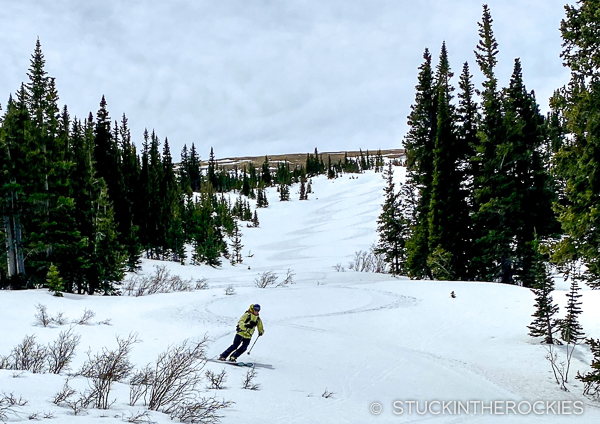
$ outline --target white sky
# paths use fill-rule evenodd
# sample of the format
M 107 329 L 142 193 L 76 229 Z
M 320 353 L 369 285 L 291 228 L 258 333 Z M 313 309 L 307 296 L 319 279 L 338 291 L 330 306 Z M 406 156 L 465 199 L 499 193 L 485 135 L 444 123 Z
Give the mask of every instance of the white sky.
M 168 136 L 174 158 L 178 160 L 182 146 L 194 142 L 203 159 L 213 145 L 217 157 L 303 152 L 361 149 L 400 148 L 424 48 L 429 47 L 436 61 L 442 41 L 446 39 L 456 83 L 464 61 L 468 61 L 477 82 L 481 79 L 472 54 L 478 40 L 477 25 L 482 13 L 482 2 L 470 0 L 443 1 L 439 0 L 252 0 L 87 1 L 71 0 L 0 0 L 0 105 L 26 80 L 30 57 L 39 35 L 47 62 L 46 71 L 56 78 L 61 105 L 67 104 L 72 116 L 85 117 L 90 110 L 95 114 L 104 93 L 113 121 L 126 112 L 136 145 L 140 146 L 144 128 L 154 129 L 161 140 Z M 561 66 L 559 24 L 564 15 L 563 0 L 489 0 L 500 50 L 497 75 L 502 85 L 508 84 L 515 56 L 522 59 L 526 86 L 535 91 L 543 112 L 547 110 L 548 97 L 568 80 L 568 71 Z

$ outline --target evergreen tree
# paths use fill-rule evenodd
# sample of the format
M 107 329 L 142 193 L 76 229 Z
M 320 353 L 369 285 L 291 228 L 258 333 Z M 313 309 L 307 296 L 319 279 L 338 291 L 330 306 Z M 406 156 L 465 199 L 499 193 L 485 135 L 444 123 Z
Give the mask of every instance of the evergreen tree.
M 551 276 L 550 276 L 544 259 L 539 251 L 539 246 L 536 239 L 534 246 L 535 248 L 535 254 L 533 263 L 533 267 L 536 283 L 532 289 L 536 297 L 534 305 L 536 309 L 533 315 L 535 319 L 528 327 L 530 336 L 535 337 L 543 337 L 546 344 L 554 344 L 555 339 L 554 335 L 558 330 L 558 322 L 554 317 L 558 310 L 558 306 L 553 302 L 552 293 L 554 289 L 554 284 Z
M 480 39 L 475 52 L 477 62 L 484 76 L 483 89 L 480 94 L 482 99 L 482 116 L 479 127 L 479 141 L 474 159 L 477 170 L 473 185 L 474 199 L 473 230 L 475 241 L 474 249 L 477 253 L 473 258 L 472 266 L 476 271 L 476 278 L 489 281 L 512 282 L 513 260 L 511 246 L 512 234 L 499 203 L 503 201 L 504 194 L 501 190 L 505 182 L 505 173 L 501 172 L 502 155 L 498 155 L 498 148 L 506 138 L 506 131 L 502 114 L 501 96 L 498 90 L 494 69 L 497 63 L 498 45 L 492 30 L 492 18 L 488 6 L 484 4 L 482 21 L 478 23 Z
M 63 294 L 61 293 L 64 289 L 63 279 L 61 278 L 57 267 L 53 264 L 51 264 L 46 278 L 47 286 L 50 291 L 54 292 L 54 296 L 63 297 Z
M 557 91 L 551 102 L 553 110 L 563 124 L 565 136 L 554 161 L 554 172 L 564 190 L 563 197 L 555 206 L 565 236 L 554 248 L 552 259 L 573 275 L 581 262 L 585 265 L 586 271 L 581 277 L 589 286 L 596 289 L 600 288 L 600 252 L 598 245 L 600 238 L 600 215 L 596 212 L 600 199 L 600 106 L 600 40 L 598 36 L 600 24 L 600 2 L 596 0 L 579 0 L 575 6 L 565 6 L 566 16 L 562 21 L 560 28 L 563 40 L 563 50 L 561 54 L 564 65 L 571 69 L 571 79 L 568 85 Z
M 259 221 L 257 213 L 257 212 L 255 209 L 252 220 L 253 227 L 259 227 Z
M 289 187 L 290 186 L 285 183 L 280 183 L 279 186 L 280 201 L 289 201 L 290 192 Z
M 374 252 L 379 255 L 384 255 L 386 263 L 389 265 L 391 274 L 396 275 L 403 273 L 406 269 L 406 245 L 410 232 L 411 223 L 406 220 L 402 213 L 406 205 L 401 202 L 401 198 L 399 194 L 395 193 L 395 185 L 393 181 L 393 174 L 392 165 L 390 162 L 388 167 L 384 172 L 384 177 L 387 181 L 387 185 L 384 189 L 385 198 L 382 209 L 377 222 L 378 226 L 379 240 L 375 248 Z
M 581 302 L 579 299 L 583 296 L 579 293 L 580 289 L 576 279 L 572 278 L 569 292 L 566 294 L 567 298 L 566 314 L 565 318 L 560 321 L 561 340 L 568 344 L 577 344 L 584 336 L 583 329 L 579 322 L 578 316 L 582 313 L 582 309 L 580 308 Z
M 466 267 L 465 248 L 467 243 L 464 239 L 466 235 L 464 222 L 468 219 L 468 210 L 464 192 L 461 187 L 464 176 L 460 169 L 461 162 L 465 158 L 458 156 L 463 152 L 459 145 L 459 141 L 455 125 L 456 115 L 453 105 L 451 104 L 453 88 L 450 83 L 450 79 L 453 75 L 449 65 L 445 42 L 441 50 L 436 76 L 436 91 L 437 115 L 435 143 L 433 162 L 433 177 L 431 185 L 431 197 L 428 214 L 429 234 L 429 248 L 430 254 L 427 260 L 427 264 L 435 279 L 457 279 L 464 276 Z
M 431 65 L 431 56 L 427 48 L 423 54 L 424 61 L 420 68 L 416 92 L 415 101 L 411 108 L 411 113 L 408 118 L 409 129 L 404 142 L 407 159 L 407 181 L 411 186 L 419 187 L 418 204 L 416 209 L 414 227 L 411 238 L 408 243 L 407 267 L 409 276 L 415 278 L 433 277 L 427 263 L 429 255 L 429 221 L 428 221 L 434 165 L 433 153 L 435 148 L 435 137 L 437 130 L 437 124 L 436 108 L 434 104 L 434 92 L 433 75 Z
M 231 261 L 232 265 L 238 264 L 243 262 L 242 254 L 241 254 L 243 246 L 241 243 L 241 238 L 242 234 L 236 221 L 231 239 L 231 250 L 232 252 L 231 257 Z
M 25 92 L 23 86 L 19 92 L 16 101 L 10 96 L 0 130 L 0 193 L 1 197 L 0 208 L 3 217 L 7 262 L 7 275 L 13 288 L 19 288 L 25 286 L 26 276 L 24 255 L 25 247 L 23 237 L 23 215 L 26 211 L 27 203 L 23 192 L 25 187 L 27 174 L 25 139 L 30 123 L 29 113 L 24 102 Z
M 301 176 L 300 185 L 299 201 L 300 200 L 308 200 L 308 197 L 306 189 L 306 177 L 303 173 Z

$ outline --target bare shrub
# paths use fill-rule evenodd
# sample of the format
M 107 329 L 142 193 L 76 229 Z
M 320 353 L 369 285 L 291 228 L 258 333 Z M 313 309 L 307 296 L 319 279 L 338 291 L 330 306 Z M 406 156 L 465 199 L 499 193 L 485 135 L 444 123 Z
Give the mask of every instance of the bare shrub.
M 143 397 L 144 401 L 144 405 L 146 405 L 147 401 L 146 397 L 152 385 L 154 378 L 154 371 L 149 367 L 151 366 L 147 366 L 134 373 L 130 380 L 129 384 L 130 388 L 130 400 L 129 405 L 134 406 L 137 402 L 137 401 Z
M 29 371 L 33 373 L 43 373 L 45 370 L 45 365 L 48 352 L 46 347 L 35 342 L 35 335 L 28 336 L 26 335 L 22 342 L 13 349 L 6 361 L 8 365 L 7 369 Z
M 41 304 L 36 304 L 35 308 L 37 312 L 36 312 L 34 316 L 36 320 L 36 324 L 44 327 L 48 327 L 52 322 L 53 320 L 50 316 L 47 311 L 47 307 L 45 305 Z
M 176 406 L 183 404 L 193 398 L 202 377 L 200 373 L 206 362 L 204 348 L 209 339 L 205 337 L 202 341 L 191 344 L 186 340 L 180 345 L 169 348 L 158 356 L 155 366 L 153 383 L 150 393 L 148 406 L 150 410 L 162 410 L 168 413 Z
M 63 325 L 65 325 L 68 321 L 63 312 L 61 311 L 57 313 L 57 315 L 53 318 L 52 318 L 54 322 L 55 323 L 60 326 Z
M 270 286 L 274 285 L 278 277 L 277 276 L 273 271 L 266 271 L 258 276 L 255 280 L 255 286 L 259 288 L 266 288 Z
M 335 392 L 330 391 L 326 389 L 325 390 L 321 396 L 325 398 L 332 398 L 335 393 Z
M 87 309 L 84 309 L 83 315 L 78 319 L 72 322 L 78 325 L 88 325 L 90 324 L 90 320 L 95 317 L 96 313 L 92 311 L 86 308 Z
M 79 343 L 82 336 L 73 333 L 73 329 L 71 327 L 70 329 L 59 333 L 58 339 L 48 346 L 47 353 L 47 357 L 48 369 L 50 373 L 59 374 L 64 369 L 66 369 L 71 362 L 74 356 L 75 350 Z
M 234 295 L 236 294 L 235 289 L 232 285 L 229 285 L 225 290 L 225 295 Z
M 55 405 L 60 406 L 66 402 L 70 397 L 76 393 L 74 389 L 69 386 L 69 382 L 70 380 L 71 379 L 67 378 L 64 384 L 62 389 L 54 395 L 53 402 Z
M 205 375 L 208 380 L 209 384 L 206 389 L 213 389 L 220 390 L 225 388 L 224 384 L 227 378 L 226 372 L 224 369 L 219 373 L 215 373 L 210 370 L 206 371 Z
M 183 280 L 180 276 L 172 275 L 165 265 L 161 266 L 155 266 L 155 272 L 147 276 L 141 275 L 135 275 L 128 279 L 124 284 L 123 291 L 127 295 L 136 297 L 161 293 L 192 291 L 194 289 L 205 289 L 209 287 L 206 283 L 207 279 L 203 278 L 195 281 L 193 279 Z
M 345 268 L 340 264 L 342 263 L 339 263 L 334 266 L 334 270 L 337 272 L 345 272 Z
M 28 402 L 19 397 L 18 399 L 14 397 L 13 393 L 7 394 L 3 392 L 0 396 L 0 421 L 4 422 L 8 419 L 9 415 L 13 416 L 18 417 L 18 414 L 14 407 L 25 406 Z
M 83 393 L 79 392 L 79 396 L 74 400 L 69 399 L 71 398 L 66 399 L 64 403 L 68 407 L 73 411 L 74 415 L 79 415 L 83 411 L 89 407 L 98 397 L 96 390 L 87 391 L 83 392 Z
M 146 422 L 151 423 L 152 421 L 151 419 L 148 411 L 144 411 L 140 412 L 135 413 L 137 414 L 130 413 L 130 416 L 126 418 L 122 415 L 122 419 L 124 422 L 133 423 L 141 423 Z
M 279 285 L 278 283 L 278 287 L 282 286 L 286 286 L 290 284 L 294 284 L 293 278 L 295 275 L 295 273 L 290 269 L 288 269 L 286 273 L 286 276 L 284 280 Z
M 554 350 L 554 345 L 550 344 L 551 345 L 544 346 L 547 352 L 546 359 L 550 362 L 551 366 L 555 379 L 557 383 L 563 391 L 569 391 L 566 386 L 567 378 L 567 372 L 566 363 L 563 361 L 559 362 L 557 353 Z
M 201 398 L 193 402 L 185 403 L 179 405 L 170 412 L 170 416 L 172 420 L 176 418 L 181 422 L 194 423 L 215 424 L 220 422 L 220 419 L 224 417 L 218 413 L 220 410 L 231 406 L 235 402 L 227 401 L 219 401 L 212 397 L 210 398 Z
M 209 280 L 206 278 L 201 278 L 196 281 L 195 289 L 198 290 L 205 290 L 209 288 L 209 286 L 207 282 Z
M 388 271 L 388 267 L 384 255 L 374 253 L 373 247 L 370 252 L 362 250 L 355 252 L 354 257 L 348 264 L 348 269 L 359 272 L 368 272 L 385 273 Z
M 259 390 L 260 388 L 260 384 L 258 384 L 254 383 L 253 379 L 257 376 L 257 372 L 253 366 L 252 368 L 248 369 L 242 381 L 242 387 L 243 389 L 254 390 Z
M 90 379 L 92 383 L 92 392 L 91 396 L 97 409 L 108 409 L 109 405 L 108 397 L 113 384 L 124 379 L 131 373 L 133 366 L 129 359 L 130 352 L 134 343 L 138 342 L 136 335 L 131 334 L 125 339 L 117 337 L 118 348 L 115 350 L 108 350 L 104 347 L 101 352 L 93 356 L 88 351 L 88 359 L 84 364 L 80 372 L 80 374 Z

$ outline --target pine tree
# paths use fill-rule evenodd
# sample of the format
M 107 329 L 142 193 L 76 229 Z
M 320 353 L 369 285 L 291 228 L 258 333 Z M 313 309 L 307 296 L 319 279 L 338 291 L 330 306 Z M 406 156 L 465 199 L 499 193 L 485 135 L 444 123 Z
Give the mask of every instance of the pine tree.
M 257 213 L 257 212 L 255 209 L 252 220 L 253 227 L 259 227 L 259 221 Z
M 431 56 L 427 48 L 423 56 L 424 61 L 420 68 L 416 91 L 415 102 L 411 107 L 412 111 L 408 118 L 409 130 L 404 141 L 404 145 L 407 158 L 407 181 L 409 185 L 419 187 L 418 202 L 415 213 L 415 219 L 413 232 L 407 246 L 408 253 L 407 258 L 408 275 L 412 278 L 432 277 L 431 271 L 426 263 L 429 256 L 429 209 L 431 201 L 431 190 L 433 181 L 435 138 L 437 130 L 437 123 L 436 108 L 434 102 L 434 92 L 433 75 L 431 65 Z
M 257 202 L 256 207 L 259 208 L 265 208 L 269 206 L 268 200 L 266 196 L 265 190 L 263 188 L 259 188 L 257 196 Z
M 243 262 L 242 254 L 241 254 L 243 246 L 241 243 L 241 238 L 242 234 L 236 221 L 231 239 L 231 250 L 232 252 L 231 257 L 231 261 L 232 265 L 238 264 Z
M 544 259 L 539 251 L 539 245 L 536 239 L 534 246 L 535 248 L 535 255 L 533 263 L 533 267 L 536 283 L 532 289 L 531 289 L 536 296 L 534 305 L 536 309 L 533 315 L 534 320 L 528 327 L 530 336 L 535 337 L 543 337 L 546 344 L 554 344 L 555 340 L 554 335 L 558 330 L 559 322 L 554 317 L 558 310 L 558 306 L 553 302 L 552 293 L 554 289 L 554 284 L 551 276 L 550 276 Z
M 582 309 L 580 308 L 581 302 L 579 299 L 583 296 L 579 293 L 580 289 L 576 279 L 572 278 L 571 280 L 570 291 L 566 294 L 567 298 L 566 314 L 565 318 L 560 321 L 561 333 L 561 340 L 568 344 L 577 344 L 584 336 L 583 329 L 579 322 L 578 316 L 582 313 Z
M 290 192 L 289 187 L 286 183 L 280 183 L 279 185 L 280 201 L 289 201 Z
M 600 289 L 600 252 L 598 248 L 600 237 L 600 215 L 595 212 L 600 201 L 600 106 L 600 39 L 598 35 L 600 2 L 596 0 L 579 0 L 575 6 L 565 6 L 566 16 L 562 21 L 560 28 L 563 41 L 563 50 L 561 54 L 564 65 L 571 69 L 571 79 L 568 85 L 557 91 L 551 102 L 553 110 L 564 124 L 565 137 L 563 143 L 555 157 L 554 164 L 555 175 L 564 188 L 563 199 L 555 205 L 562 228 L 566 236 L 554 248 L 552 260 L 574 274 L 578 263 L 582 262 L 587 267 L 583 279 L 591 288 Z
M 408 237 L 410 234 L 410 224 L 402 214 L 403 209 L 406 205 L 402 204 L 400 194 L 395 193 L 395 185 L 393 181 L 393 173 L 392 164 L 388 163 L 388 167 L 384 172 L 384 177 L 387 181 L 387 185 L 384 189 L 385 198 L 382 209 L 377 222 L 378 226 L 377 231 L 379 235 L 379 239 L 374 251 L 377 255 L 383 255 L 390 268 L 390 273 L 397 276 L 406 270 L 406 245 Z
M 436 89 L 437 117 L 431 195 L 428 216 L 429 248 L 430 254 L 427 260 L 427 264 L 435 279 L 458 279 L 466 275 L 466 263 L 465 250 L 468 243 L 465 239 L 468 233 L 466 224 L 469 212 L 466 201 L 466 195 L 462 187 L 464 176 L 461 167 L 465 161 L 464 150 L 460 148 L 456 125 L 456 112 L 451 102 L 454 89 L 450 83 L 450 79 L 453 75 L 449 65 L 445 42 L 443 43 L 436 75 Z
M 305 174 L 302 174 L 300 178 L 300 187 L 299 200 L 308 200 L 308 195 L 306 189 L 306 178 Z
M 473 184 L 474 199 L 473 230 L 475 242 L 474 249 L 477 253 L 473 258 L 472 264 L 478 279 L 508 283 L 512 283 L 513 261 L 511 246 L 512 234 L 499 203 L 503 201 L 504 194 L 501 190 L 505 183 L 505 174 L 501 172 L 502 155 L 498 155 L 498 146 L 502 144 L 506 138 L 506 131 L 502 114 L 501 96 L 498 90 L 494 69 L 497 63 L 498 45 L 492 30 L 492 18 L 488 6 L 484 4 L 482 21 L 478 23 L 480 39 L 475 52 L 477 62 L 485 78 L 483 89 L 480 94 L 482 99 L 482 116 L 479 127 L 479 141 L 474 159 L 477 170 Z
M 63 297 L 63 294 L 61 293 L 64 289 L 63 279 L 61 278 L 57 267 L 53 264 L 51 264 L 48 271 L 46 279 L 47 282 L 47 286 L 50 291 L 54 292 L 54 296 Z

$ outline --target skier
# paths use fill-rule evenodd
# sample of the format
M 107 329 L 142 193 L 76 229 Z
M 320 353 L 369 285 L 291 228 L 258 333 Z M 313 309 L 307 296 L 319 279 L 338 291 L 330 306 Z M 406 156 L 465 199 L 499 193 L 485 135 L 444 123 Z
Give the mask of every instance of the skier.
M 259 337 L 264 334 L 264 330 L 262 322 L 259 316 L 260 309 L 260 305 L 256 304 L 252 304 L 249 308 L 241 317 L 236 328 L 236 333 L 232 345 L 222 353 L 218 359 L 222 361 L 226 361 L 228 357 L 230 362 L 236 362 L 237 358 L 246 351 L 256 327 L 258 328 L 258 333 Z

